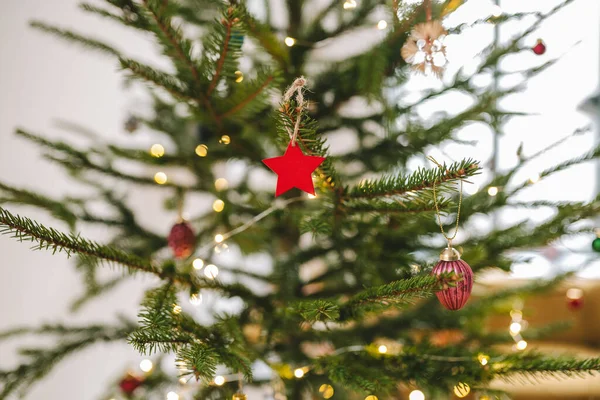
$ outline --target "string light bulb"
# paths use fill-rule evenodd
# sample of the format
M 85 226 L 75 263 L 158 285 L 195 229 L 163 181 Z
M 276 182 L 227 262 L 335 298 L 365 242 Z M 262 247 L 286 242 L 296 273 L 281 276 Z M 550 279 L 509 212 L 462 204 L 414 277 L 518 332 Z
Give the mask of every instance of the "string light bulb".
M 154 175 L 154 179 L 157 184 L 162 185 L 166 183 L 168 179 L 166 174 L 163 172 L 158 172 Z
M 173 313 L 177 315 L 181 313 L 182 311 L 182 307 L 180 305 L 176 304 L 174 304 L 173 307 Z
M 219 375 L 214 378 L 214 381 L 215 385 L 220 386 L 221 386 L 225 383 L 225 379 L 224 377 Z
M 409 396 L 409 400 L 425 400 L 425 396 L 423 392 L 419 390 L 414 390 L 410 392 Z
M 566 295 L 567 298 L 573 300 L 577 300 L 582 298 L 583 296 L 583 290 L 579 288 L 571 288 L 567 290 Z
M 493 197 L 497 195 L 499 191 L 498 187 L 492 186 L 493 187 L 489 187 L 487 193 L 488 191 L 488 195 Z
M 309 192 L 308 197 L 310 199 L 316 199 L 317 197 L 317 195 L 311 194 Z
M 493 5 L 491 12 L 492 16 L 497 17 L 501 16 L 503 12 L 500 6 L 498 5 Z
M 295 45 L 296 41 L 297 40 L 289 36 L 284 39 L 284 43 L 289 47 L 291 47 Z
M 195 306 L 200 305 L 202 302 L 202 294 L 198 293 L 196 294 L 192 294 L 189 299 L 190 304 L 194 305 Z
M 230 136 L 226 135 L 222 135 L 219 141 L 219 143 L 226 145 L 228 145 L 231 141 L 231 140 Z
M 224 178 L 219 178 L 215 180 L 215 189 L 218 191 L 222 191 L 227 189 L 228 187 L 228 181 Z
M 365 397 L 365 400 L 378 400 L 378 397 L 374 395 L 367 395 L 369 396 Z
M 381 345 L 378 347 L 378 351 L 380 354 L 384 354 L 387 353 L 388 349 L 387 346 L 383 345 Z
M 153 366 L 153 365 L 152 361 L 148 359 L 145 359 L 141 361 L 139 366 L 142 371 L 145 372 L 149 372 L 152 370 Z
M 377 28 L 380 30 L 385 30 L 387 27 L 388 26 L 387 21 L 383 20 L 380 20 L 377 25 Z
M 468 384 L 460 382 L 453 389 L 455 395 L 459 398 L 463 398 L 467 396 L 470 392 L 470 387 Z
M 202 259 L 198 258 L 196 258 L 192 263 L 194 269 L 199 270 L 201 270 L 204 266 L 204 262 Z
M 530 184 L 534 184 L 540 181 L 541 177 L 540 175 L 536 173 L 531 176 L 530 175 L 529 182 Z
M 519 350 L 525 350 L 527 347 L 528 343 L 524 340 L 519 340 L 516 344 L 516 348 Z
M 208 147 L 202 143 L 195 148 L 195 153 L 200 157 L 206 157 L 208 152 Z
M 489 356 L 488 356 L 484 354 L 479 354 L 478 356 L 478 360 L 482 366 L 484 366 L 488 364 L 489 360 Z
M 294 370 L 294 376 L 299 379 L 303 377 L 305 374 L 304 370 L 302 368 L 298 368 Z
M 522 329 L 522 327 L 521 323 L 517 322 L 512 322 L 509 327 L 509 330 L 512 336 L 516 335 L 520 333 Z
M 327 384 L 322 384 L 319 389 L 319 391 L 325 399 L 329 399 L 329 398 L 333 397 L 334 393 L 334 389 L 331 385 Z
M 236 77 L 235 82 L 237 83 L 241 83 L 244 79 L 243 73 L 240 71 L 238 70 L 236 71 L 235 72 Z
M 176 392 L 170 391 L 172 392 L 168 392 L 166 397 L 167 399 L 168 400 L 179 400 L 179 396 Z
M 347 10 L 356 8 L 357 6 L 356 0 L 345 0 L 344 5 L 343 3 L 343 8 Z
M 214 240 L 216 243 L 220 243 L 223 242 L 224 238 L 225 237 L 221 234 L 216 234 Z
M 221 199 L 216 199 L 213 203 L 213 210 L 216 212 L 222 212 L 224 208 L 225 204 L 224 201 L 220 200 Z
M 160 144 L 153 144 L 150 149 L 150 154 L 154 157 L 158 158 L 162 157 L 165 153 L 165 151 L 164 147 Z
M 210 264 L 205 267 L 204 272 L 205 276 L 210 279 L 213 280 L 217 277 L 219 273 L 219 268 L 212 264 Z

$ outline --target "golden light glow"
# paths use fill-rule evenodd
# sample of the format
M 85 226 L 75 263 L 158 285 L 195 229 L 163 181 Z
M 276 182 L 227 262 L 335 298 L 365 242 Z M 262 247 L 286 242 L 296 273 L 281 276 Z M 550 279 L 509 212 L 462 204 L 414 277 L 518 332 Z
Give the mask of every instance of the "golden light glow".
M 521 341 L 517 342 L 516 347 L 518 350 L 525 350 L 527 347 L 528 343 L 524 340 L 519 340 Z
M 145 372 L 149 372 L 152 370 L 153 366 L 153 365 L 152 361 L 148 359 L 145 359 L 141 361 L 139 366 L 142 371 Z
M 453 390 L 455 395 L 460 398 L 463 398 L 467 396 L 470 392 L 470 388 L 468 384 L 464 383 L 460 383 L 455 386 Z
M 223 242 L 224 238 L 225 237 L 221 234 L 217 234 L 214 239 L 216 243 L 220 243 Z
M 380 20 L 377 25 L 377 27 L 379 30 L 383 30 L 387 28 L 387 21 L 383 20 Z
M 222 212 L 224 208 L 225 204 L 222 200 L 218 199 L 216 199 L 213 204 L 213 210 L 216 212 Z
M 488 188 L 488 195 L 493 197 L 494 196 L 498 195 L 499 189 L 496 187 L 493 186 Z
M 513 321 L 518 322 L 522 320 L 522 311 L 518 310 L 511 310 L 510 315 Z
M 224 377 L 219 375 L 214 378 L 214 382 L 217 386 L 221 386 L 225 383 L 225 379 Z
M 308 193 L 308 198 L 311 199 L 316 199 L 317 197 L 317 195 L 309 194 Z
M 205 267 L 204 272 L 205 276 L 210 279 L 214 279 L 218 276 L 219 272 L 219 268 L 212 264 L 210 264 Z
M 370 395 L 366 397 L 365 400 L 378 400 L 378 397 L 374 395 Z
M 424 393 L 419 390 L 413 390 L 409 395 L 409 400 L 425 400 L 425 396 Z
M 510 324 L 509 330 L 512 336 L 516 335 L 521 332 L 522 327 L 520 323 L 518 322 L 514 322 Z
M 357 5 L 356 0 L 346 0 L 343 5 L 343 8 L 347 10 L 356 8 Z
M 187 379 L 185 377 L 181 377 L 180 379 L 179 377 L 179 383 L 183 385 L 187 383 Z
M 494 17 L 498 17 L 502 15 L 502 10 L 500 6 L 496 5 L 494 5 L 491 12 Z
M 215 246 L 214 250 L 216 254 L 220 254 L 228 251 L 228 245 L 225 243 L 221 243 L 216 246 Z
M 224 178 L 219 178 L 215 180 L 215 187 L 217 191 L 227 190 L 226 189 L 228 188 L 228 181 Z
M 286 37 L 284 41 L 285 44 L 289 47 L 291 47 L 295 45 L 296 41 L 297 40 L 291 37 Z
M 484 354 L 479 354 L 478 356 L 478 360 L 481 364 L 483 366 L 487 365 L 489 361 L 489 356 L 488 356 Z
M 179 400 L 179 395 L 176 393 L 172 391 L 167 393 L 167 400 Z
M 537 173 L 531 176 L 530 175 L 529 182 L 532 184 L 534 184 L 540 181 L 541 177 L 541 176 Z
M 196 306 L 202 303 L 202 294 L 198 293 L 199 294 L 192 294 L 189 299 L 190 304 Z
M 388 349 L 387 346 L 383 345 L 381 345 L 378 347 L 378 351 L 380 354 L 384 354 L 387 353 Z
M 195 153 L 200 157 L 206 157 L 208 152 L 208 147 L 202 143 L 195 148 Z
M 180 314 L 182 311 L 182 307 L 180 305 L 176 304 L 174 304 L 173 307 L 173 313 L 176 314 Z
M 204 262 L 202 259 L 198 258 L 195 258 L 192 264 L 194 269 L 199 270 L 203 268 L 204 266 Z
M 569 288 L 566 293 L 566 297 L 569 299 L 575 300 L 580 299 L 583 297 L 583 290 L 579 288 Z
M 228 144 L 232 141 L 231 140 L 230 136 L 226 135 L 222 135 L 220 141 L 219 139 L 219 143 L 227 145 Z
M 299 379 L 303 377 L 305 374 L 304 370 L 302 368 L 298 368 L 294 370 L 294 376 Z
M 150 149 L 150 154 L 154 157 L 159 158 L 163 156 L 165 152 L 165 151 L 164 147 L 160 144 L 153 144 Z
M 166 183 L 168 179 L 166 174 L 163 172 L 158 172 L 154 175 L 154 179 L 156 183 L 161 185 Z
M 334 389 L 331 385 L 327 384 L 322 384 L 319 389 L 319 391 L 325 399 L 329 399 L 329 398 L 333 397 L 334 393 Z
M 490 400 L 489 396 L 485 395 L 481 396 L 480 395 L 479 400 Z
M 242 72 L 238 70 L 239 71 L 235 71 L 236 78 L 235 81 L 237 83 L 239 83 L 243 81 L 244 77 Z

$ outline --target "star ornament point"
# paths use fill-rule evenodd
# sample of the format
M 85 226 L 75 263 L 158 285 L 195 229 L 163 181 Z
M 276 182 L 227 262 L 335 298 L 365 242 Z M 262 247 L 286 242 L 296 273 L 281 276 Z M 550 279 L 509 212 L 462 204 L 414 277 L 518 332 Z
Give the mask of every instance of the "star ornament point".
M 265 165 L 278 175 L 276 191 L 275 197 L 277 197 L 295 187 L 314 196 L 315 191 L 312 179 L 312 174 L 324 161 L 326 157 L 310 156 L 304 154 L 298 145 L 294 145 L 290 142 L 283 156 L 265 159 L 262 161 Z

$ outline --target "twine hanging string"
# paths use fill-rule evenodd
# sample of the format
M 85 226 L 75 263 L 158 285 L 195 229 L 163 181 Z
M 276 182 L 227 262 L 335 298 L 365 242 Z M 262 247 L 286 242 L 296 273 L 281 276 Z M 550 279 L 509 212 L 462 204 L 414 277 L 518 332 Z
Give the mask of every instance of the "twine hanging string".
M 300 127 L 302 112 L 305 106 L 305 102 L 303 93 L 304 87 L 307 83 L 305 78 L 302 76 L 297 78 L 284 94 L 283 103 L 289 103 L 292 97 L 296 94 L 296 111 L 297 115 L 293 131 L 290 128 L 286 126 L 291 141 L 291 145 L 295 147 Z
M 460 181 L 459 200 L 458 204 L 456 222 L 455 230 L 453 235 L 449 237 L 444 230 L 441 218 L 438 201 L 437 202 L 436 185 L 436 180 L 435 178 L 432 186 L 433 192 L 433 197 L 438 223 L 442 234 L 448 242 L 448 247 L 451 248 L 452 246 L 452 242 L 456 237 L 459 229 L 460 215 L 462 203 L 463 195 L 463 181 L 461 178 Z M 443 173 L 445 170 L 444 166 L 440 164 L 436 159 L 429 155 L 428 159 L 441 169 Z
M 428 22 L 432 20 L 432 10 L 431 1 L 429 0 L 424 0 L 424 6 L 426 14 L 426 19 Z

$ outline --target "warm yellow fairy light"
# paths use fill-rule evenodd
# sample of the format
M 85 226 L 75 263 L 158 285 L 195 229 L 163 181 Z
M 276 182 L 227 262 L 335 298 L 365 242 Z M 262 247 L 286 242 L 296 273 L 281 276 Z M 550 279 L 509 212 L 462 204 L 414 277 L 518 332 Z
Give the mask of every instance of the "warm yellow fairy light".
M 479 397 L 479 400 L 490 400 L 490 397 L 486 395 L 483 395 Z
M 152 361 L 148 359 L 145 359 L 141 361 L 139 366 L 142 371 L 145 372 L 149 372 L 152 370 L 153 366 L 153 365 Z
M 343 5 L 343 8 L 347 10 L 356 8 L 357 5 L 356 0 L 346 0 Z
M 179 395 L 175 392 L 172 391 L 167 393 L 167 400 L 179 400 Z
M 203 268 L 204 266 L 204 262 L 202 259 L 198 258 L 195 258 L 192 264 L 194 269 L 199 270 Z
M 216 254 L 220 254 L 224 252 L 228 251 L 228 245 L 225 243 L 221 243 L 216 246 L 215 246 L 214 250 Z
M 173 307 L 173 313 L 176 314 L 180 314 L 182 311 L 182 307 L 180 305 L 176 304 L 174 304 Z
M 294 370 L 294 376 L 299 379 L 303 377 L 305 374 L 304 370 L 302 368 L 298 368 Z
M 380 20 L 377 25 L 377 27 L 379 30 L 383 30 L 387 28 L 388 24 L 387 25 L 387 21 L 383 20 Z
M 528 343 L 524 340 L 519 340 L 521 341 L 517 342 L 516 347 L 518 350 L 523 350 L 527 348 Z
M 365 400 L 378 400 L 378 397 L 374 395 L 370 395 L 366 397 L 365 396 Z
M 540 175 L 536 173 L 531 176 L 530 175 L 529 182 L 532 184 L 534 184 L 540 181 L 541 177 Z
M 454 386 L 453 390 L 455 395 L 460 398 L 463 398 L 467 396 L 470 392 L 470 387 L 468 384 L 464 383 L 459 383 L 458 385 Z
M 425 400 L 425 396 L 423 392 L 419 390 L 414 390 L 410 392 L 409 396 L 409 400 Z
M 488 188 L 488 195 L 493 197 L 494 196 L 498 195 L 499 189 L 496 187 L 493 186 Z
M 378 351 L 380 354 L 384 354 L 387 353 L 388 349 L 387 346 L 383 345 L 381 345 L 378 347 Z
M 317 197 L 317 195 L 309 194 L 308 193 L 308 198 L 311 199 L 316 199 Z
M 180 378 L 179 379 L 179 383 L 183 385 L 187 383 L 188 380 L 186 379 L 188 378 L 182 377 Z
M 222 212 L 224 208 L 225 204 L 222 200 L 218 199 L 216 199 L 213 204 L 213 210 L 216 212 Z
M 322 384 L 319 389 L 319 391 L 325 399 L 329 399 L 329 398 L 333 397 L 334 393 L 334 389 L 331 385 L 327 384 Z
M 208 152 L 208 147 L 202 143 L 195 148 L 195 153 L 200 157 L 204 157 L 206 156 Z
M 214 279 L 218 276 L 219 272 L 219 268 L 212 264 L 210 264 L 205 267 L 204 272 L 205 276 L 210 279 Z
M 231 140 L 230 136 L 226 135 L 222 135 L 220 141 L 219 139 L 219 143 L 227 145 L 228 144 L 232 141 Z
M 154 179 L 157 184 L 161 185 L 166 183 L 167 181 L 167 175 L 163 172 L 158 172 L 154 175 Z
M 523 317 L 522 311 L 513 309 L 512 311 L 511 309 L 510 315 L 513 321 L 518 322 L 522 320 L 522 315 Z
M 566 293 L 566 297 L 569 299 L 576 300 L 581 299 L 583 296 L 583 290 L 579 288 L 569 288 Z
M 297 40 L 291 37 L 286 37 L 284 41 L 285 44 L 289 47 L 291 47 L 295 45 L 296 41 Z
M 487 365 L 489 361 L 489 356 L 488 356 L 484 354 L 479 354 L 478 356 L 478 360 L 481 364 L 483 366 Z
M 227 190 L 226 189 L 228 188 L 228 181 L 224 178 L 219 178 L 215 180 L 215 187 L 217 191 Z
M 238 70 L 239 71 L 235 71 L 236 78 L 235 81 L 237 83 L 239 83 L 243 81 L 244 77 L 242 72 Z
M 496 5 L 495 4 L 492 8 L 491 14 L 495 17 L 498 17 L 502 15 L 502 10 L 500 6 Z
M 522 325 L 518 322 L 514 322 L 510 324 L 509 329 L 510 332 L 513 336 L 518 334 L 520 333 L 522 329 Z
M 225 379 L 224 377 L 219 375 L 214 378 L 214 382 L 217 386 L 221 386 L 225 383 Z
M 154 157 L 159 158 L 163 156 L 165 152 L 165 151 L 164 147 L 160 144 L 153 144 L 150 149 L 150 154 Z
M 198 293 L 199 294 L 192 294 L 189 299 L 190 304 L 196 306 L 202 303 L 202 294 Z
M 216 234 L 218 235 L 215 235 L 214 241 L 217 243 L 219 243 L 223 242 L 224 238 L 225 237 L 221 234 Z

